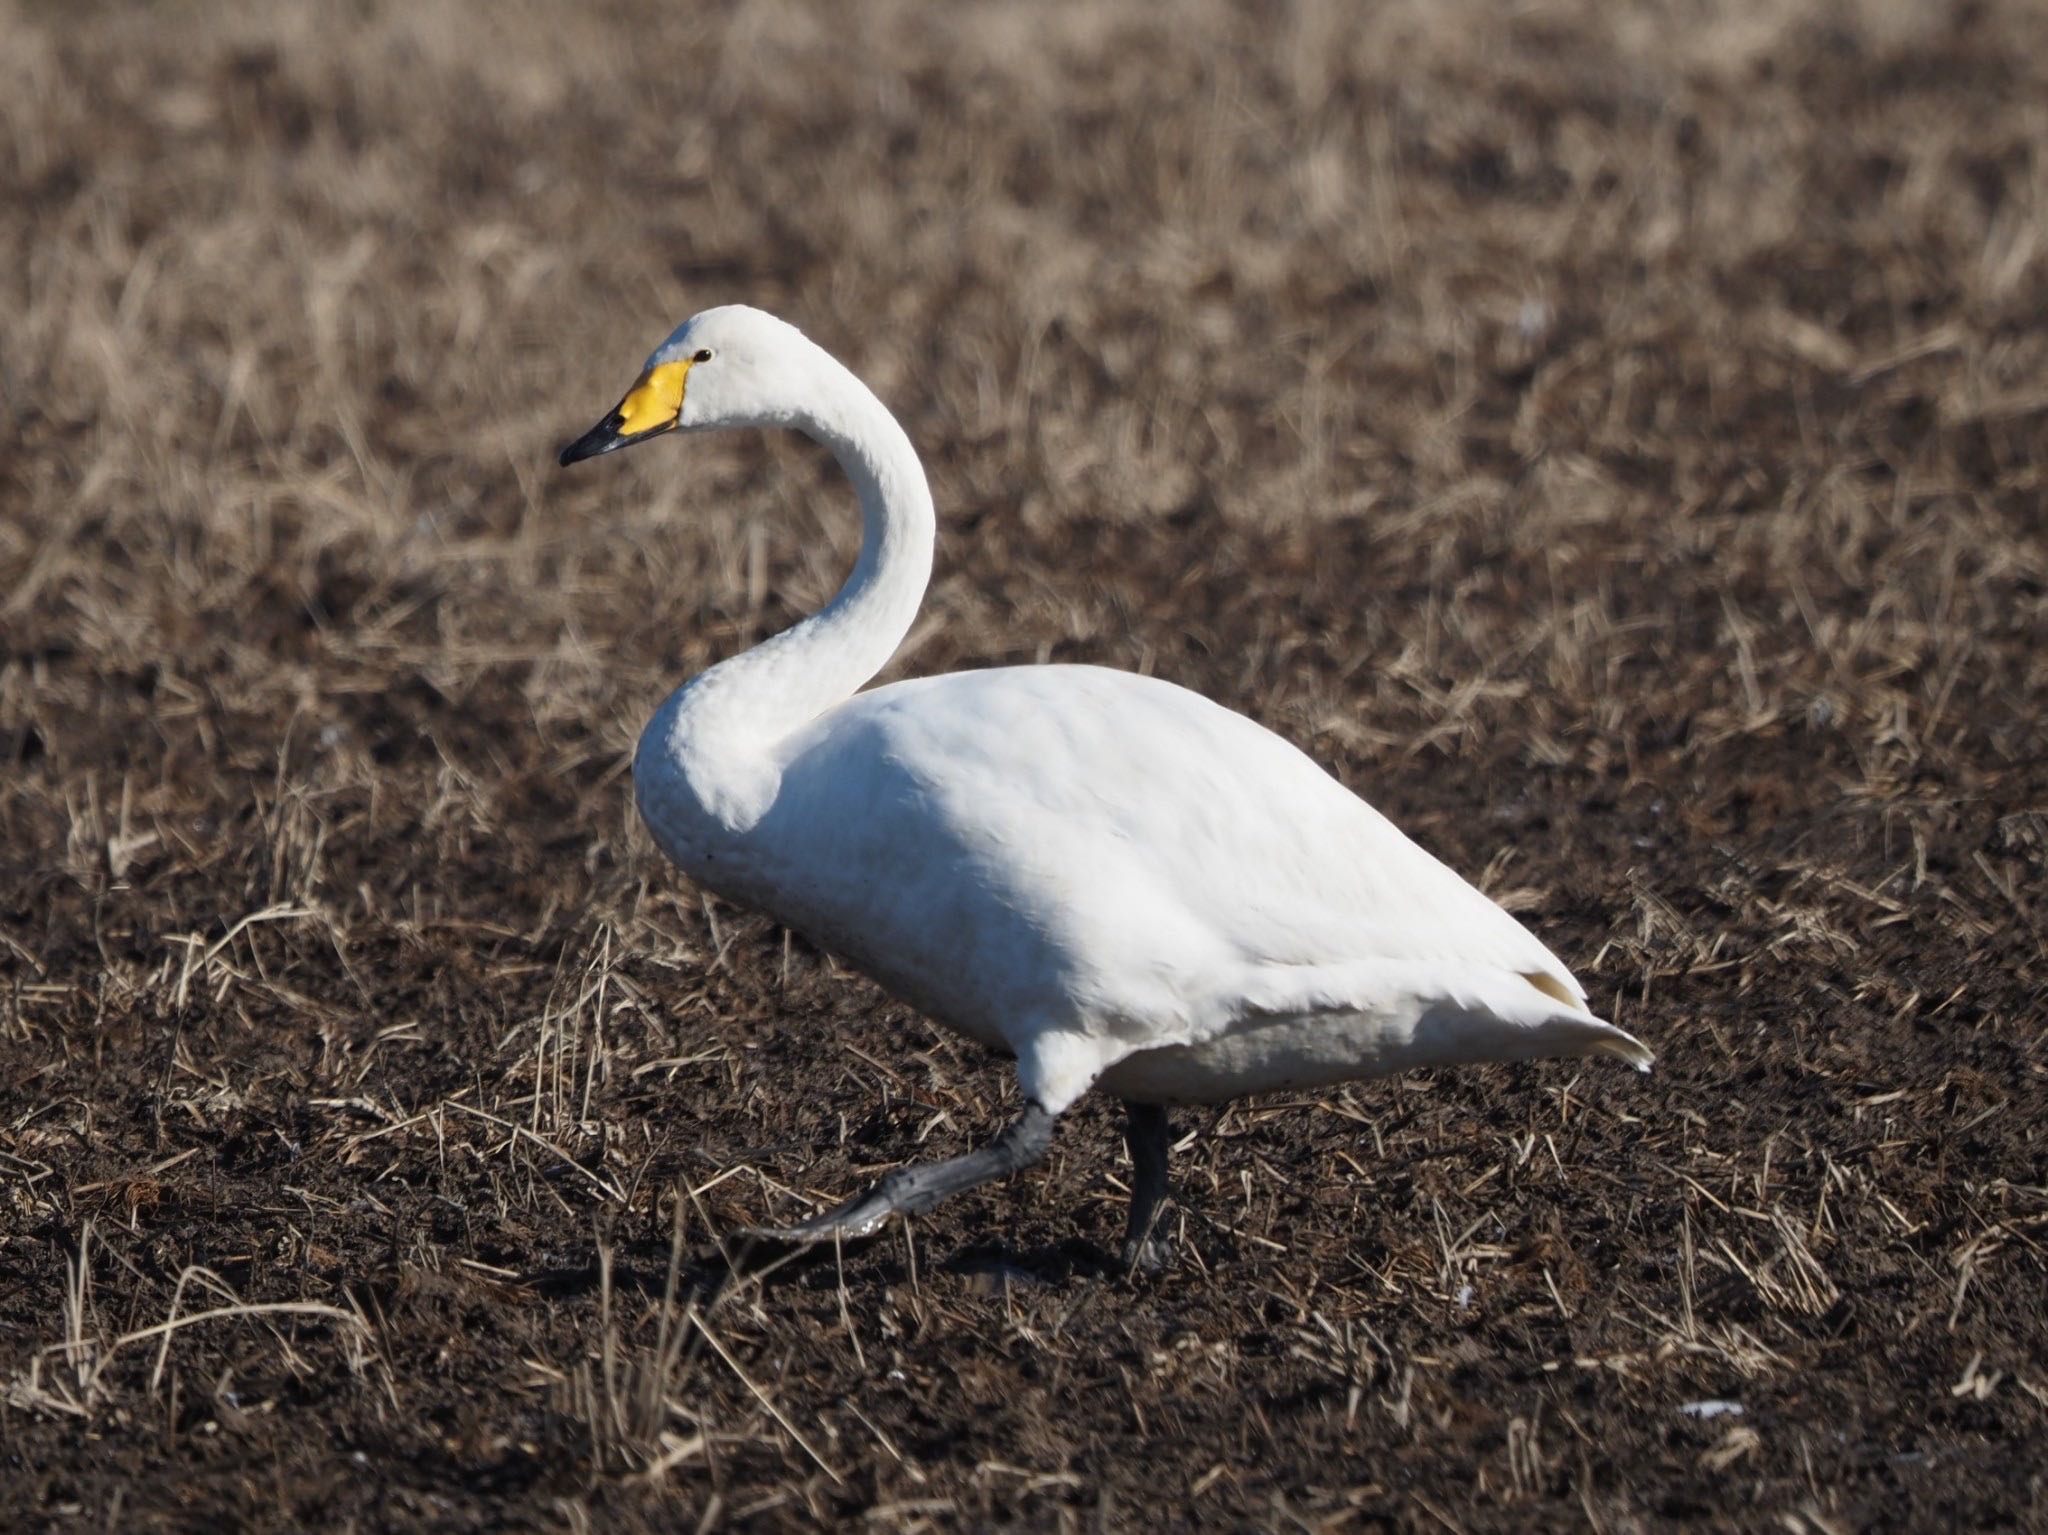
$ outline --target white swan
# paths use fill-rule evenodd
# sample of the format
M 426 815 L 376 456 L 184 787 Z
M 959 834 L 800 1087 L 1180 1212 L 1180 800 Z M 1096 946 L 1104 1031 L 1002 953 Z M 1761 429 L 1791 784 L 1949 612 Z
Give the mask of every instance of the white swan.
M 791 325 L 737 305 L 699 312 L 658 347 L 617 409 L 560 454 L 564 466 L 675 430 L 791 426 L 830 448 L 857 490 L 865 528 L 856 568 L 830 605 L 790 629 L 686 682 L 659 707 L 639 740 L 633 770 L 639 809 L 663 850 L 703 887 L 774 916 L 961 1034 L 1014 1055 L 1026 1109 L 981 1149 L 939 1164 L 896 1170 L 864 1196 L 771 1237 L 800 1243 L 869 1234 L 886 1220 L 1039 1160 L 1061 1112 L 1096 1084 L 1125 1101 L 1134 1173 L 1125 1262 L 1157 1261 L 1151 1235 L 1165 1191 L 1167 1106 L 1376 1076 L 1412 1067 L 1604 1053 L 1648 1069 L 1650 1051 L 1588 1010 L 1582 986 L 1537 938 L 1283 739 L 1201 696 L 1155 678 L 1082 665 L 1015 667 L 928 677 L 857 692 L 888 660 L 911 625 L 929 579 L 935 514 L 921 463 L 900 425 L 861 381 Z

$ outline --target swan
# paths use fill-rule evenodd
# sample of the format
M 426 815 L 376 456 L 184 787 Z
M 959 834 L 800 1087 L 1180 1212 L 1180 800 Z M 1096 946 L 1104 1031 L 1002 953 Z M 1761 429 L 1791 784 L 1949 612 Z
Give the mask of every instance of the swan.
M 867 1192 L 794 1226 L 748 1233 L 790 1245 L 851 1239 L 1044 1158 L 1058 1117 L 1093 1086 L 1122 1099 L 1133 1180 L 1122 1256 L 1127 1268 L 1163 1261 L 1155 1229 L 1166 1191 L 1170 1107 L 1460 1063 L 1610 1055 L 1647 1071 L 1652 1052 L 1589 1010 L 1584 989 L 1540 940 L 1286 740 L 1194 692 L 1155 678 L 1087 665 L 1018 666 L 923 677 L 859 691 L 890 659 L 918 612 L 931 572 L 936 514 L 920 460 L 899 422 L 853 373 L 790 324 L 751 307 L 726 305 L 694 314 L 657 347 L 617 407 L 559 454 L 564 467 L 672 432 L 791 427 L 828 448 L 857 491 L 864 536 L 851 577 L 821 611 L 682 684 L 659 705 L 638 741 L 632 771 L 638 810 L 664 853 L 704 889 L 773 916 L 959 1034 L 1014 1057 L 1024 1107 L 1016 1121 L 964 1156 L 892 1170 Z

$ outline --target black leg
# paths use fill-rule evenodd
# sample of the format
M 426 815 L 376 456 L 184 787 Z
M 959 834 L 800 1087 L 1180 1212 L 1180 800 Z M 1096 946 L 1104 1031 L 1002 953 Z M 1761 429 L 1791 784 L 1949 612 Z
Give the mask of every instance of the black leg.
M 750 1228 L 742 1234 L 760 1240 L 800 1245 L 861 1238 L 873 1234 L 891 1215 L 923 1213 L 949 1196 L 1033 1166 L 1044 1157 L 1051 1143 L 1054 1118 L 1035 1102 L 1028 1102 L 1021 1117 L 984 1145 L 960 1156 L 933 1164 L 899 1168 L 886 1175 L 868 1193 L 789 1228 Z
M 1161 1105 L 1126 1103 L 1125 1137 L 1132 1164 L 1132 1180 L 1127 1232 L 1121 1255 L 1126 1270 L 1143 1269 L 1155 1272 L 1166 1266 L 1167 1240 L 1153 1233 L 1166 1196 L 1170 1131 L 1168 1111 Z

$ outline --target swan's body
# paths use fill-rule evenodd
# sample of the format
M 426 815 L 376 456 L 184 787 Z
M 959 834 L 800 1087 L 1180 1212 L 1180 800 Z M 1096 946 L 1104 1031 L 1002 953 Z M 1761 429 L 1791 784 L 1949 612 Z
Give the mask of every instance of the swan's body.
M 898 424 L 854 376 L 792 328 L 757 311 L 733 307 L 700 313 L 669 337 L 619 411 L 563 454 L 566 463 L 678 426 L 790 425 L 830 446 L 858 489 L 866 526 L 860 562 L 833 604 L 781 635 L 692 679 L 662 704 L 639 741 L 634 770 L 639 809 L 665 852 L 706 889 L 770 913 L 961 1034 L 1014 1055 L 1030 1114 L 992 1147 L 938 1167 L 895 1174 L 874 1194 L 797 1229 L 804 1239 L 866 1232 L 886 1217 L 1033 1158 L 1057 1115 L 1096 1083 L 1136 1106 L 1202 1102 L 1454 1063 L 1607 1054 L 1647 1067 L 1649 1051 L 1591 1013 L 1570 971 L 1522 926 L 1280 737 L 1192 692 L 1155 679 L 1082 665 L 1009 668 L 911 680 L 859 693 L 908 631 L 928 579 L 934 515 L 920 464 Z M 1163 1177 L 1164 1114 L 1138 1116 L 1162 1144 L 1132 1150 Z
M 1567 969 L 1517 923 L 1277 735 L 1193 693 L 1151 678 L 1081 665 L 966 672 L 894 684 L 858 695 L 772 744 L 755 766 L 764 782 L 741 819 L 720 814 L 716 774 L 701 771 L 685 686 L 663 706 L 642 736 L 634 767 L 640 810 L 665 851 L 700 884 L 780 919 L 964 1035 L 1017 1055 L 1024 1093 L 1057 1115 L 1099 1079 L 1121 1098 L 1167 1103 L 1203 1102 L 1424 1066 L 1569 1053 L 1605 1041 L 1634 1053 L 1625 1037 L 1592 1020 Z

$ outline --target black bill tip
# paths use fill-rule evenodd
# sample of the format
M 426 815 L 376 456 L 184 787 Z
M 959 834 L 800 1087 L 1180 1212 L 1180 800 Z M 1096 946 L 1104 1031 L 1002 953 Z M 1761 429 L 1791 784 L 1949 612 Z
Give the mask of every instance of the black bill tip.
M 614 450 L 632 440 L 619 435 L 624 418 L 616 410 L 580 437 L 562 448 L 557 459 L 562 468 Z

